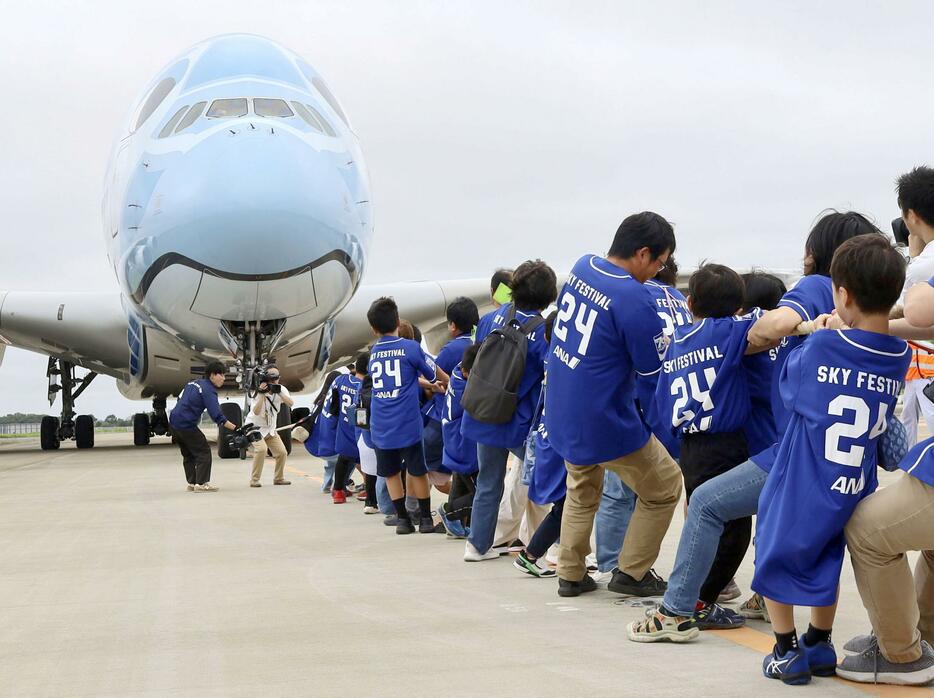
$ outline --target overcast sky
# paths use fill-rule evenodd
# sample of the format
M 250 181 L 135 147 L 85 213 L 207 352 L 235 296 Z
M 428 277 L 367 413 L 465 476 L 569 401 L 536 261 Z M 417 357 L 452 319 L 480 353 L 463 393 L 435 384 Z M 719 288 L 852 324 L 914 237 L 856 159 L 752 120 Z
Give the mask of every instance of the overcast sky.
M 930 27 L 934 25 L 934 5 L 927 2 L 640 3 L 450 2 L 243 2 L 53 3 L 0 1 L 0 85 L 4 99 L 0 115 L 0 290 L 117 290 L 105 258 L 100 216 L 101 185 L 113 137 L 138 92 L 171 58 L 205 37 L 242 30 L 274 38 L 311 61 L 343 102 L 361 141 L 371 174 L 377 235 L 367 281 L 476 276 L 536 256 L 565 271 L 581 253 L 605 251 L 620 220 L 630 212 L 654 209 L 675 223 L 680 264 L 690 266 L 705 258 L 742 267 L 798 268 L 806 232 L 824 207 L 854 208 L 872 215 L 885 229 L 897 212 L 892 188 L 897 174 L 932 159 L 934 91 L 931 87 Z M 0 412 L 45 411 L 45 357 L 10 348 L 0 369 Z M 148 406 L 120 398 L 112 379 L 100 378 L 79 403 L 79 412 L 126 415 Z

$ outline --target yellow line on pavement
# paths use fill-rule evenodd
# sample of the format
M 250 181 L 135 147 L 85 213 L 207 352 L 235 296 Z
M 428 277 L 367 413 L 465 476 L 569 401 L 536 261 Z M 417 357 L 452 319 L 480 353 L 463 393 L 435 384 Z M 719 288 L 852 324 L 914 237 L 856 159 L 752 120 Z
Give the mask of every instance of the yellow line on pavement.
M 286 470 L 290 472 L 310 479 L 319 483 L 323 483 L 323 477 L 315 475 L 311 475 L 291 466 L 286 466 Z
M 771 653 L 775 639 L 770 635 L 749 627 L 744 627 L 730 630 L 707 630 L 704 634 L 711 634 L 764 654 Z M 865 684 L 848 681 L 838 677 L 834 680 L 880 698 L 900 698 L 910 696 L 917 697 L 927 695 L 934 696 L 934 689 L 923 687 L 912 687 L 877 684 Z

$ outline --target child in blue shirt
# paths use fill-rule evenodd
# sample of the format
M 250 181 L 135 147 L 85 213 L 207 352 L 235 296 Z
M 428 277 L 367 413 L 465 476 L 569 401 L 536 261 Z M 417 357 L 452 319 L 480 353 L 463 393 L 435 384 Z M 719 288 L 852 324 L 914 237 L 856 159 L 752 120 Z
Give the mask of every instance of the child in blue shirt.
M 335 438 L 335 447 L 338 457 L 334 473 L 334 482 L 332 488 L 332 501 L 336 504 L 345 503 L 347 495 L 346 486 L 349 475 L 360 462 L 354 414 L 360 388 L 368 370 L 369 352 L 363 352 L 355 360 L 353 374 L 344 374 L 335 379 L 332 388 L 332 410 L 336 412 L 337 426 Z
M 756 533 L 756 563 L 753 589 L 764 597 L 776 638 L 775 648 L 762 662 L 764 675 L 791 684 L 807 683 L 813 675 L 826 676 L 835 673 L 836 655 L 830 640 L 845 544 L 844 527 L 859 501 L 876 489 L 877 441 L 886 428 L 886 418 L 892 414 L 910 358 L 909 345 L 888 333 L 888 315 L 899 296 L 905 277 L 905 261 L 882 235 L 861 235 L 839 245 L 831 266 L 832 294 L 838 318 L 818 317 L 817 327 L 845 323 L 844 329 L 816 331 L 801 347 L 791 351 L 781 371 L 777 388 L 790 417 L 759 500 Z M 795 605 L 811 606 L 811 624 L 800 640 L 796 634 L 793 614 Z
M 434 533 L 429 496 L 430 488 L 422 443 L 423 423 L 419 400 L 422 386 L 438 393 L 446 389 L 448 377 L 415 341 L 398 337 L 399 313 L 394 299 L 384 297 L 372 302 L 366 317 L 378 339 L 371 349 L 369 367 L 372 383 L 370 434 L 376 455 L 378 475 L 384 478 L 398 516 L 397 534 L 412 534 L 415 529 L 408 516 L 405 505 L 405 489 L 400 475 L 404 467 L 407 473 L 406 485 L 418 501 L 420 517 L 419 532 Z
M 441 350 L 435 360 L 436 366 L 450 376 L 456 366 L 460 363 L 467 348 L 473 344 L 472 333 L 479 320 L 479 313 L 476 303 L 468 297 L 457 297 L 447 306 L 446 317 L 451 338 Z M 443 463 L 444 437 L 442 426 L 444 415 L 446 395 L 439 393 L 433 393 L 428 405 L 427 414 L 429 418 L 425 426 L 423 438 L 426 462 L 429 472 L 451 474 Z
M 449 536 L 456 538 L 465 538 L 468 532 L 478 470 L 477 443 L 461 434 L 461 423 L 464 412 L 460 402 L 480 346 L 473 344 L 465 350 L 462 360 L 451 373 L 446 396 L 442 426 L 444 434 L 443 465 L 453 472 L 451 487 L 447 502 L 438 507 L 438 513 Z
M 737 318 L 744 301 L 744 282 L 734 270 L 719 264 L 704 264 L 689 280 L 689 305 L 695 322 L 675 329 L 663 361 L 656 391 L 656 403 L 671 434 L 680 441 L 680 462 L 687 501 L 698 486 L 746 461 L 750 455 L 744 430 L 751 410 L 747 376 L 743 367 L 745 354 L 755 351 L 748 346 L 747 334 L 760 314 L 758 310 Z M 747 550 L 751 535 L 751 516 L 728 522 L 721 536 L 715 560 L 702 587 L 693 618 L 700 629 L 714 628 L 729 629 L 745 624 L 741 616 L 716 604 L 717 598 L 736 572 Z M 679 616 L 687 609 L 666 609 L 663 605 L 659 612 L 671 616 Z

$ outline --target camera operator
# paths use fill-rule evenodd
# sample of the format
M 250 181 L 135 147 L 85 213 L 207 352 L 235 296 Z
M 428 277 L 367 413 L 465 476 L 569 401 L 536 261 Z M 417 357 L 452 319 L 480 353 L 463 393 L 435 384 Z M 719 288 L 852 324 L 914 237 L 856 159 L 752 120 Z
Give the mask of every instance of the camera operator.
M 934 169 L 927 167 L 917 167 L 898 179 L 898 203 L 903 216 L 892 223 L 897 240 L 908 246 L 910 260 L 907 270 L 901 305 L 905 303 L 905 295 L 912 286 L 926 282 L 934 276 L 934 213 Z M 901 419 L 906 428 L 909 444 L 913 445 L 917 440 L 917 425 L 922 414 L 930 431 L 934 432 L 934 402 L 927 398 L 923 391 L 934 379 L 934 343 L 914 340 L 912 360 L 905 381 L 904 401 Z
M 206 409 L 214 422 L 231 430 L 236 430 L 237 426 L 225 418 L 218 403 L 217 389 L 223 386 L 225 380 L 226 368 L 221 362 L 212 362 L 205 367 L 204 378 L 189 382 L 183 391 L 170 415 L 169 421 L 171 429 L 182 455 L 188 491 L 201 492 L 214 492 L 219 488 L 209 483 L 212 460 L 211 450 L 203 433 L 198 427 L 202 414 Z
M 254 453 L 250 487 L 261 487 L 260 479 L 264 464 L 267 448 L 274 458 L 276 463 L 273 485 L 291 485 L 290 481 L 284 479 L 284 471 L 287 455 L 286 449 L 276 429 L 278 414 L 283 404 L 290 407 L 294 404 L 287 388 L 279 384 L 280 376 L 279 369 L 270 365 L 260 377 L 257 397 L 246 421 L 257 426 L 262 437 L 262 443 L 258 442 L 254 443 Z

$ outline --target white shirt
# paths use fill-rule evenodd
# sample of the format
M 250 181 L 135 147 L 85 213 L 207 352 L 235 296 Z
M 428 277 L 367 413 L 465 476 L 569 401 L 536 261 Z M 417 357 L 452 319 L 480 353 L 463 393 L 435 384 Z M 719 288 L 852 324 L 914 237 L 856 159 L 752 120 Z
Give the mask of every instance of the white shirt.
M 257 425 L 262 436 L 265 438 L 275 433 L 278 413 L 282 408 L 282 396 L 291 396 L 286 386 L 281 386 L 281 392 L 277 394 L 267 393 L 258 393 L 255 399 L 263 402 L 259 414 L 254 413 L 255 401 L 251 406 L 246 422 Z
M 904 285 L 900 303 L 904 306 L 905 295 L 909 288 L 916 284 L 929 281 L 934 275 L 934 241 L 926 245 L 918 256 L 909 260 L 906 272 L 906 280 Z

